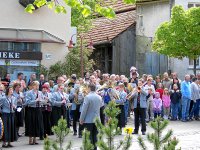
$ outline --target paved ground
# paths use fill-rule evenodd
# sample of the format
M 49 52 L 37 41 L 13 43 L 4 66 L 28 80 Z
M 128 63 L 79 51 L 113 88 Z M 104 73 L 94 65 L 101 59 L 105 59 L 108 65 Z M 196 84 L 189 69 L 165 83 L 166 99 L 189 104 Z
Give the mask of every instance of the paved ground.
M 194 121 L 185 123 L 181 122 L 177 121 L 179 122 L 171 122 L 166 130 L 171 129 L 173 129 L 174 133 L 174 137 L 175 135 L 179 140 L 180 141 L 178 147 L 181 147 L 182 150 L 200 150 L 200 121 Z M 18 141 L 13 143 L 14 147 L 9 149 L 18 150 L 42 150 L 43 148 L 43 141 L 39 141 L 39 145 L 34 145 L 32 146 L 28 145 L 28 138 L 26 137 L 21 137 Z M 67 141 L 71 140 L 73 143 L 73 150 L 79 150 L 81 145 L 82 140 L 70 134 L 66 139 L 66 141 Z M 138 144 L 137 141 L 137 135 L 133 135 L 133 140 L 131 148 L 131 150 L 138 150 L 140 149 Z M 152 146 L 146 141 L 146 136 L 142 136 L 145 140 L 145 142 L 149 150 L 153 150 Z M 116 143 L 120 140 L 118 139 L 123 139 L 123 135 L 116 137 L 115 141 Z M 128 126 L 133 127 L 132 119 L 128 122 L 130 122 Z M 153 130 L 148 127 L 147 128 L 147 132 L 151 133 L 152 131 Z M 52 136 L 50 138 L 54 139 L 56 137 Z M 166 132 L 162 133 L 165 134 L 165 133 Z

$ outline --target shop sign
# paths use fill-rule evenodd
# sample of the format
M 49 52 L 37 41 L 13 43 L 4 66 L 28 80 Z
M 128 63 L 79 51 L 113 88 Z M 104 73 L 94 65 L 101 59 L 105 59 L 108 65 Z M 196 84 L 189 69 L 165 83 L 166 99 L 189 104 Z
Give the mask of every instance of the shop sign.
M 36 60 L 29 60 L 31 61 L 27 60 L 10 60 L 10 65 L 13 66 L 39 66 L 40 62 Z
M 0 65 L 5 65 L 5 60 L 0 60 Z
M 40 52 L 20 52 L 4 51 L 0 51 L 0 59 L 20 59 L 35 60 L 42 60 L 42 53 Z

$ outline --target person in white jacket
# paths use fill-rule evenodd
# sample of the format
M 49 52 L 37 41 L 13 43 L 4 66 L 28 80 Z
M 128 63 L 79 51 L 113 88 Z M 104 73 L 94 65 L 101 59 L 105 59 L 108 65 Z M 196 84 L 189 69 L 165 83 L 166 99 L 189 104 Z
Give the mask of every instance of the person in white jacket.
M 192 79 L 191 88 L 191 100 L 193 100 L 194 104 L 190 114 L 190 120 L 193 120 L 193 116 L 196 120 L 199 118 L 199 109 L 200 93 L 200 85 L 197 83 L 199 82 L 196 77 Z

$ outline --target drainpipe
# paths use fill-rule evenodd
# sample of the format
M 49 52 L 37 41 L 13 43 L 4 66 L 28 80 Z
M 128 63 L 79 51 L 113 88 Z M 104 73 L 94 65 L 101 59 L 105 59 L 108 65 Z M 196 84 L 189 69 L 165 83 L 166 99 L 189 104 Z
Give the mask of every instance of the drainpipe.
M 174 1 L 176 0 L 169 0 L 169 6 L 170 8 L 169 13 L 170 17 L 169 15 L 169 20 L 171 20 L 172 8 L 175 2 Z M 172 62 L 171 58 L 168 57 L 168 64 L 167 69 L 168 67 L 168 72 L 169 72 L 173 71 L 171 69 Z
M 169 0 L 170 12 L 170 20 L 171 18 L 172 8 L 174 4 L 174 0 Z

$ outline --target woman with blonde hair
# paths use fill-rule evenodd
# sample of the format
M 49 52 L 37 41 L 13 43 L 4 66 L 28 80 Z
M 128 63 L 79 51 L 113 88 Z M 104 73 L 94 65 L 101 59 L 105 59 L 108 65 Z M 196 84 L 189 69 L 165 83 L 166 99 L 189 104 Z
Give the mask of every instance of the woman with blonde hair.
M 30 145 L 39 144 L 36 141 L 36 137 L 40 137 L 43 126 L 43 124 L 42 119 L 43 121 L 41 106 L 43 105 L 43 101 L 41 97 L 42 93 L 39 90 L 39 82 L 37 81 L 33 81 L 31 85 L 32 86 L 32 90 L 27 93 L 26 98 L 27 103 L 29 108 L 28 111 L 27 118 L 28 116 L 28 129 L 29 143 Z

